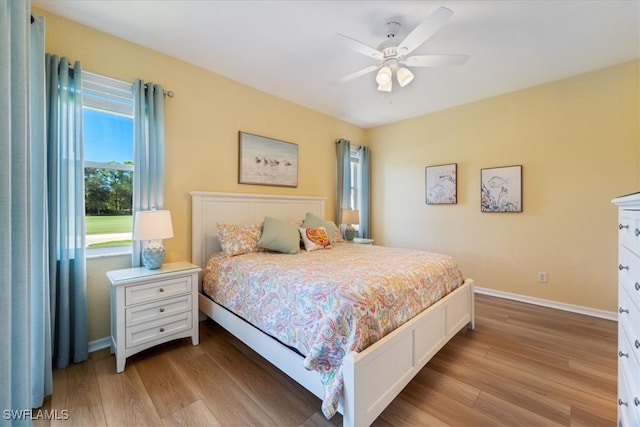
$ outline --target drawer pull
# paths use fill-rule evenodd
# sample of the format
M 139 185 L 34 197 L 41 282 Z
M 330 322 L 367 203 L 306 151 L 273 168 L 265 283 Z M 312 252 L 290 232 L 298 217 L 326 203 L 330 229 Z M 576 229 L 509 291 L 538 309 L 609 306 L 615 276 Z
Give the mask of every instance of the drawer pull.
M 636 237 L 640 236 L 640 231 L 637 227 L 635 230 L 635 235 Z
M 618 311 L 619 311 L 620 314 L 625 313 L 627 313 L 628 315 L 629 311 L 628 309 L 623 309 L 621 306 Z
M 638 282 L 636 282 L 635 285 L 635 289 L 636 291 L 640 291 L 640 283 Z
M 637 396 L 636 398 L 635 396 L 634 401 L 635 406 L 640 406 L 640 400 Z
M 639 340 L 635 340 L 635 343 L 634 344 L 637 349 L 640 349 L 640 342 Z
M 620 399 L 618 399 L 618 402 L 619 406 L 627 406 L 628 408 L 628 403 L 626 402 L 624 402 Z
M 620 350 L 618 354 L 620 358 L 621 357 L 625 357 L 629 358 L 629 354 L 627 352 L 626 354 L 621 351 Z
M 165 310 L 162 306 L 159 310 L 162 314 Z
M 160 328 L 160 332 L 164 332 L 166 330 L 164 328 Z
M 625 270 L 629 270 L 629 266 L 624 266 L 621 264 L 619 264 L 619 267 L 618 267 L 620 271 Z M 162 293 L 162 288 L 161 291 Z
M 164 292 L 164 288 L 160 288 L 159 291 L 159 292 L 163 293 L 161 292 Z M 627 268 L 628 270 L 628 267 Z
M 628 225 L 619 224 L 619 230 L 625 229 L 623 228 L 629 229 L 629 225 L 627 224 Z

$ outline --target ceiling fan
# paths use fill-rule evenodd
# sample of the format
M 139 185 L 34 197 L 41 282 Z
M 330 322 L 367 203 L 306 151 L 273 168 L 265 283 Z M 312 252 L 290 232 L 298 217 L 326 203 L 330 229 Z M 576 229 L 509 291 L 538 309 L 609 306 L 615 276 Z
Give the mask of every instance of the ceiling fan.
M 421 45 L 441 27 L 449 17 L 453 15 L 453 11 L 445 7 L 440 7 L 409 33 L 404 40 L 398 43 L 395 39 L 402 25 L 395 21 L 386 23 L 387 39 L 376 48 L 371 47 L 361 42 L 343 34 L 337 34 L 351 49 L 375 60 L 376 64 L 345 76 L 331 83 L 334 84 L 341 84 L 377 70 L 376 80 L 380 92 L 391 92 L 393 84 L 393 78 L 394 72 L 399 85 L 403 87 L 410 83 L 415 76 L 407 67 L 427 67 L 461 65 L 468 59 L 468 55 L 436 54 L 408 56 L 408 55 Z

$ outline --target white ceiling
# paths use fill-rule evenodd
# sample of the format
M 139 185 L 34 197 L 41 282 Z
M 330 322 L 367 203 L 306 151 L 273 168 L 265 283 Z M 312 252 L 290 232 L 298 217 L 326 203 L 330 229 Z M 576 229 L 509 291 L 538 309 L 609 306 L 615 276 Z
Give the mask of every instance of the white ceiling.
M 115 0 L 31 0 L 34 6 L 193 64 L 255 88 L 365 128 L 400 120 L 640 58 L 640 0 L 486 1 L 373 1 L 301 0 L 297 1 Z M 449 7 L 455 14 L 413 54 L 445 53 L 470 55 L 465 65 L 456 67 L 414 68 L 415 79 L 405 89 L 395 85 L 391 98 L 376 91 L 375 72 L 338 86 L 328 84 L 345 75 L 374 64 L 373 60 L 348 48 L 335 34 L 342 33 L 376 48 L 385 38 L 385 23 L 392 20 L 402 23 L 400 39 L 440 6 Z

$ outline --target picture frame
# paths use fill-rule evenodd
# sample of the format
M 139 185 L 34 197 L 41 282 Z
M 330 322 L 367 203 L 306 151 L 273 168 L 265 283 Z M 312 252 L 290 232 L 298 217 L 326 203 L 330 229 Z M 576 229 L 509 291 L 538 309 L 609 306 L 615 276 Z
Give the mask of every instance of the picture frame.
M 481 212 L 523 212 L 522 195 L 522 165 L 487 168 L 481 169 Z
M 457 163 L 451 163 L 449 164 L 425 166 L 425 203 L 429 205 L 444 204 L 457 204 Z
M 292 143 L 240 131 L 238 135 L 239 145 L 238 183 L 242 184 L 298 187 L 298 145 Z

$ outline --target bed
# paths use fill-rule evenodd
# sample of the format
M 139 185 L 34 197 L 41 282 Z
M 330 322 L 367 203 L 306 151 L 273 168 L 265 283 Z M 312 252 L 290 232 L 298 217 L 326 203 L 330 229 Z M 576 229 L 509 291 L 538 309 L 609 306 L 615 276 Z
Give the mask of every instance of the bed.
M 439 349 L 463 327 L 474 327 L 473 300 L 473 282 L 466 278 L 451 289 L 436 292 L 444 295 L 414 317 L 402 321 L 401 325 L 372 344 L 341 355 L 338 411 L 343 413 L 343 425 L 370 425 L 384 409 Z M 324 199 L 316 197 L 281 196 L 223 193 L 192 192 L 192 261 L 206 270 L 210 258 L 221 251 L 216 224 L 259 224 L 268 216 L 291 222 L 298 222 L 308 214 L 325 217 Z M 204 291 L 200 280 L 199 308 L 206 315 L 218 323 L 307 389 L 323 400 L 323 411 L 326 415 L 326 373 L 309 369 L 309 358 L 304 355 L 306 350 L 314 353 L 309 348 L 286 345 L 274 338 L 273 333 L 264 333 L 235 314 L 213 301 Z M 346 257 L 347 251 L 356 253 L 363 259 L 381 251 L 401 251 L 360 245 L 349 243 L 338 243 L 332 250 L 303 253 L 298 256 L 279 256 L 290 263 L 300 259 L 307 263 L 331 256 Z M 241 258 L 243 263 L 255 258 L 254 262 L 262 262 L 271 255 L 268 262 L 278 257 L 271 254 L 249 254 Z M 423 251 L 414 256 L 425 256 Z M 405 258 L 411 252 L 404 252 Z

